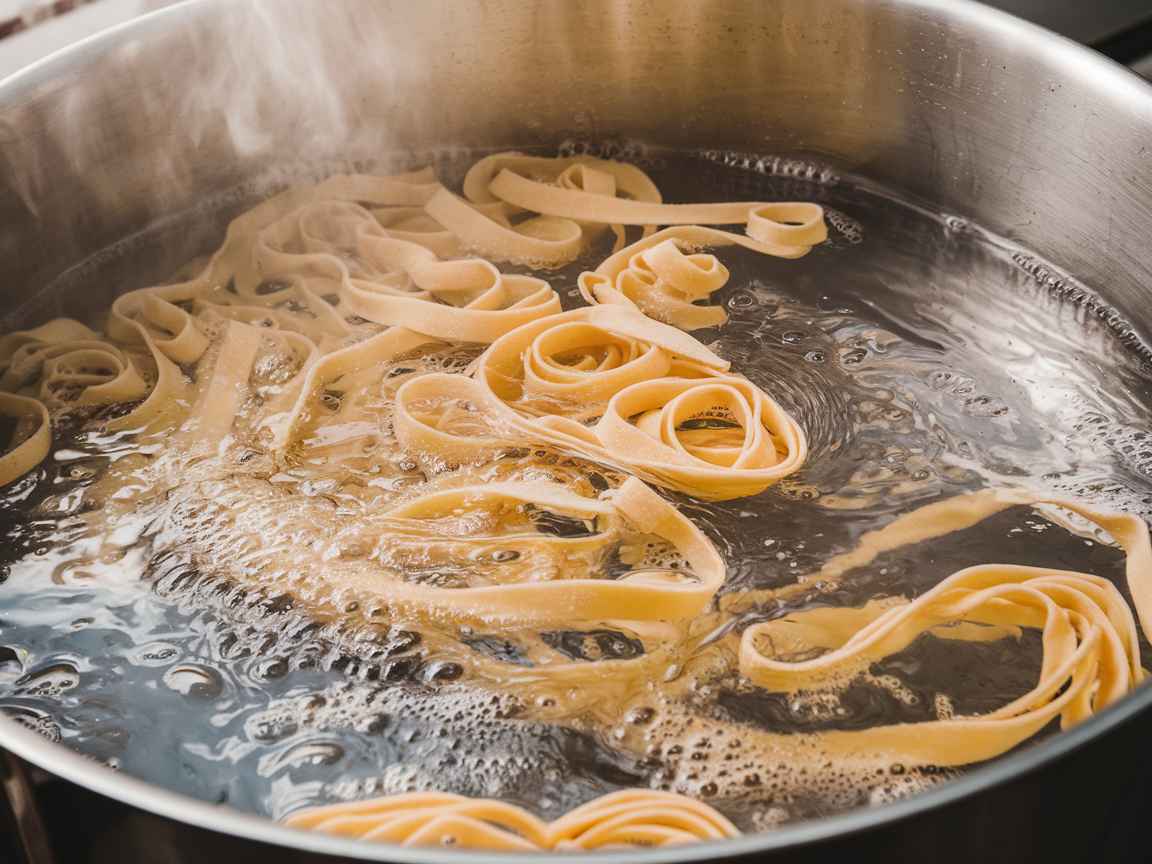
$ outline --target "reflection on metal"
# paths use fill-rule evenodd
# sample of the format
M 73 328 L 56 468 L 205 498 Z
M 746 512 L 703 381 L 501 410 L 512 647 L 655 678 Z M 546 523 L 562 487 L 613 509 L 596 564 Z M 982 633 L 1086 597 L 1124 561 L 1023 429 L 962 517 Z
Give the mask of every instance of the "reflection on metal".
M 1090 44 L 1112 36 L 1128 28 L 1152 14 L 1152 7 L 1147 0 L 1097 0 L 1093 3 L 1082 0 L 983 0 L 993 6 L 1039 24 L 1072 39 Z
M 631 139 L 687 148 L 728 147 L 747 151 L 815 153 L 842 173 L 859 173 L 1009 237 L 1082 278 L 1146 332 L 1152 331 L 1147 289 L 1152 283 L 1152 187 L 1148 175 L 1148 143 L 1152 138 L 1152 87 L 1093 52 L 989 8 L 961 0 L 712 0 L 532 0 L 311 3 L 329 17 L 354 6 L 358 18 L 344 29 L 371 46 L 351 51 L 294 14 L 283 14 L 305 56 L 289 82 L 256 31 L 233 25 L 257 4 L 195 0 L 140 19 L 47 59 L 0 84 L 0 306 L 9 313 L 64 268 L 135 232 L 158 215 L 185 210 L 278 161 L 364 155 L 443 146 L 526 146 L 574 137 Z M 1091 721 L 914 798 L 727 842 L 597 857 L 597 861 L 685 862 L 785 848 L 889 824 L 982 791 L 1067 754 L 1152 706 L 1152 689 L 1146 687 Z M 439 850 L 394 848 L 287 829 L 266 819 L 171 792 L 109 769 L 0 716 L 0 743 L 34 764 L 123 802 L 206 828 L 311 851 L 398 862 L 442 862 Z M 507 856 L 476 853 L 468 864 L 506 862 Z M 261 4 L 299 12 L 294 0 Z M 283 98 L 249 99 L 254 88 Z M 525 864 L 551 860 L 525 854 Z

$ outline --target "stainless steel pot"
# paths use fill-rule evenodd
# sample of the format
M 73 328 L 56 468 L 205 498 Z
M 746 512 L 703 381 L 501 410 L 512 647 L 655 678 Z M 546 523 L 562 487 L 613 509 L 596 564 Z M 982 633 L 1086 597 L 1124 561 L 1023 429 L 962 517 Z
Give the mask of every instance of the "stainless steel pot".
M 255 174 L 272 161 L 376 156 L 387 150 L 550 144 L 569 137 L 635 139 L 667 146 L 811 155 L 845 173 L 860 174 L 1017 241 L 1094 287 L 1145 335 L 1152 333 L 1148 300 L 1152 274 L 1152 88 L 1118 66 L 1043 30 L 965 0 L 475 0 L 359 0 L 249 3 L 191 0 L 88 40 L 0 83 L 0 263 L 4 311 L 12 313 L 61 271 L 158 217 L 189 208 Z M 1130 722 L 1152 704 L 1148 687 L 1092 721 L 913 799 L 713 846 L 598 856 L 597 860 L 680 861 L 760 856 L 785 849 L 791 861 L 836 843 L 859 854 L 985 847 L 1002 802 L 1014 820 L 1065 818 L 1057 803 L 1045 810 L 1045 780 L 1059 764 L 1102 764 L 1114 777 L 1140 763 L 1117 752 L 1139 729 Z M 374 860 L 425 862 L 447 857 L 435 851 L 395 849 L 294 832 L 258 818 L 190 799 L 122 776 L 0 718 L 0 745 L 47 770 L 139 807 L 222 832 L 303 850 Z M 1081 815 L 1109 800 L 1097 790 L 1075 803 Z M 468 854 L 469 861 L 501 861 L 497 855 Z M 952 814 L 928 824 L 928 813 Z

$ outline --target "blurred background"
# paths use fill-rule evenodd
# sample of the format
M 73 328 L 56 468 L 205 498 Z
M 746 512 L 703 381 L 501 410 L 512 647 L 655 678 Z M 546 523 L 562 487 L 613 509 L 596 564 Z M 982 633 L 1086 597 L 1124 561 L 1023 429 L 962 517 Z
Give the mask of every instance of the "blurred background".
M 103 29 L 162 6 L 170 5 L 177 0 L 0 0 L 0 79 L 39 58 Z M 1082 43 L 1090 45 L 1152 80 L 1152 0 L 992 0 L 989 4 L 1032 21 Z

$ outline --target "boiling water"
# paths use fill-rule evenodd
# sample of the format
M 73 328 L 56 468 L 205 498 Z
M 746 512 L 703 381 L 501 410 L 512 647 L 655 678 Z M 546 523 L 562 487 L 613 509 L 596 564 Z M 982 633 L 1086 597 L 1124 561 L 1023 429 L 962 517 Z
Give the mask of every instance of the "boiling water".
M 615 787 L 650 785 L 698 794 L 752 830 L 907 794 L 939 781 L 943 773 L 891 763 L 858 770 L 800 760 L 757 743 L 776 733 L 852 728 L 992 710 L 1030 689 L 1039 666 L 1038 637 L 971 645 L 923 638 L 833 696 L 775 695 L 729 679 L 705 682 L 678 705 L 639 705 L 615 722 L 549 721 L 514 694 L 471 688 L 458 666 L 428 660 L 420 632 L 317 622 L 285 596 L 200 572 L 174 542 L 161 555 L 143 525 L 116 556 L 92 555 L 82 518 L 88 485 L 112 462 L 138 450 L 130 439 L 64 429 L 47 464 L 4 491 L 0 633 L 0 708 L 17 720 L 110 766 L 200 798 L 278 817 L 302 803 L 427 788 L 517 800 L 548 818 Z M 788 585 L 896 514 L 935 499 L 992 484 L 1026 484 L 1147 515 L 1152 509 L 1152 441 L 1144 430 L 1152 401 L 1146 350 L 1118 319 L 1075 282 L 960 220 L 929 213 L 807 163 L 723 153 L 676 156 L 631 149 L 621 154 L 642 163 L 671 201 L 813 199 L 828 208 L 832 239 L 800 261 L 782 261 L 728 248 L 718 252 L 733 275 L 719 297 L 731 315 L 725 327 L 696 334 L 784 405 L 807 431 L 812 451 L 805 469 L 761 496 L 718 504 L 677 502 L 715 541 L 730 565 L 727 592 Z M 1121 577 L 1122 555 L 1090 533 L 1073 532 L 1019 508 L 949 538 L 887 554 L 819 599 L 848 606 L 879 596 L 918 594 L 963 565 L 986 562 L 1048 565 Z M 158 227 L 72 272 L 25 313 L 97 314 L 110 300 L 105 286 L 137 288 L 178 262 L 210 249 L 222 212 L 235 210 L 239 197 L 222 201 L 214 219 L 202 213 Z M 578 657 L 589 643 L 601 654 L 625 655 L 636 648 L 618 633 L 552 634 Z M 497 634 L 477 634 L 471 647 L 515 662 L 514 650 Z M 575 277 L 591 258 L 550 277 L 569 305 L 576 304 Z M 472 159 L 446 159 L 441 167 L 450 178 Z M 748 620 L 781 614 L 786 608 L 766 606 Z

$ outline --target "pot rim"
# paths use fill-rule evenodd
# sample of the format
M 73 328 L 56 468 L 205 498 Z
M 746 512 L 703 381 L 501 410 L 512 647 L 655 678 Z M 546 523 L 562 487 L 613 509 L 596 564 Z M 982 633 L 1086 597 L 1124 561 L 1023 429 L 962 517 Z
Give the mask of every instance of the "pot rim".
M 1152 686 L 1146 685 L 1078 726 L 974 769 L 960 777 L 905 799 L 731 839 L 657 849 L 565 854 L 563 860 L 631 864 L 677 864 L 784 850 L 895 824 L 925 812 L 945 806 L 1046 766 L 1152 707 Z M 134 807 L 204 829 L 304 851 L 370 861 L 390 861 L 399 864 L 443 864 L 444 850 L 378 844 L 291 828 L 269 818 L 214 804 L 127 775 L 44 737 L 0 713 L 0 747 L 57 776 Z M 1027 43 L 1033 51 L 1045 53 L 1114 94 L 1144 101 L 1152 113 L 1152 86 L 1130 70 L 1069 39 L 997 9 L 969 0 L 872 0 L 886 5 L 909 7 L 938 19 L 964 23 L 984 33 L 997 34 Z M 87 57 L 101 54 L 127 38 L 174 26 L 182 18 L 218 0 L 181 0 L 177 3 L 110 27 L 53 53 L 0 80 L 0 105 L 18 103 L 21 96 Z M 507 864 L 507 854 L 453 849 L 450 856 L 467 864 Z M 552 864 L 556 853 L 517 853 L 514 860 L 528 864 Z

